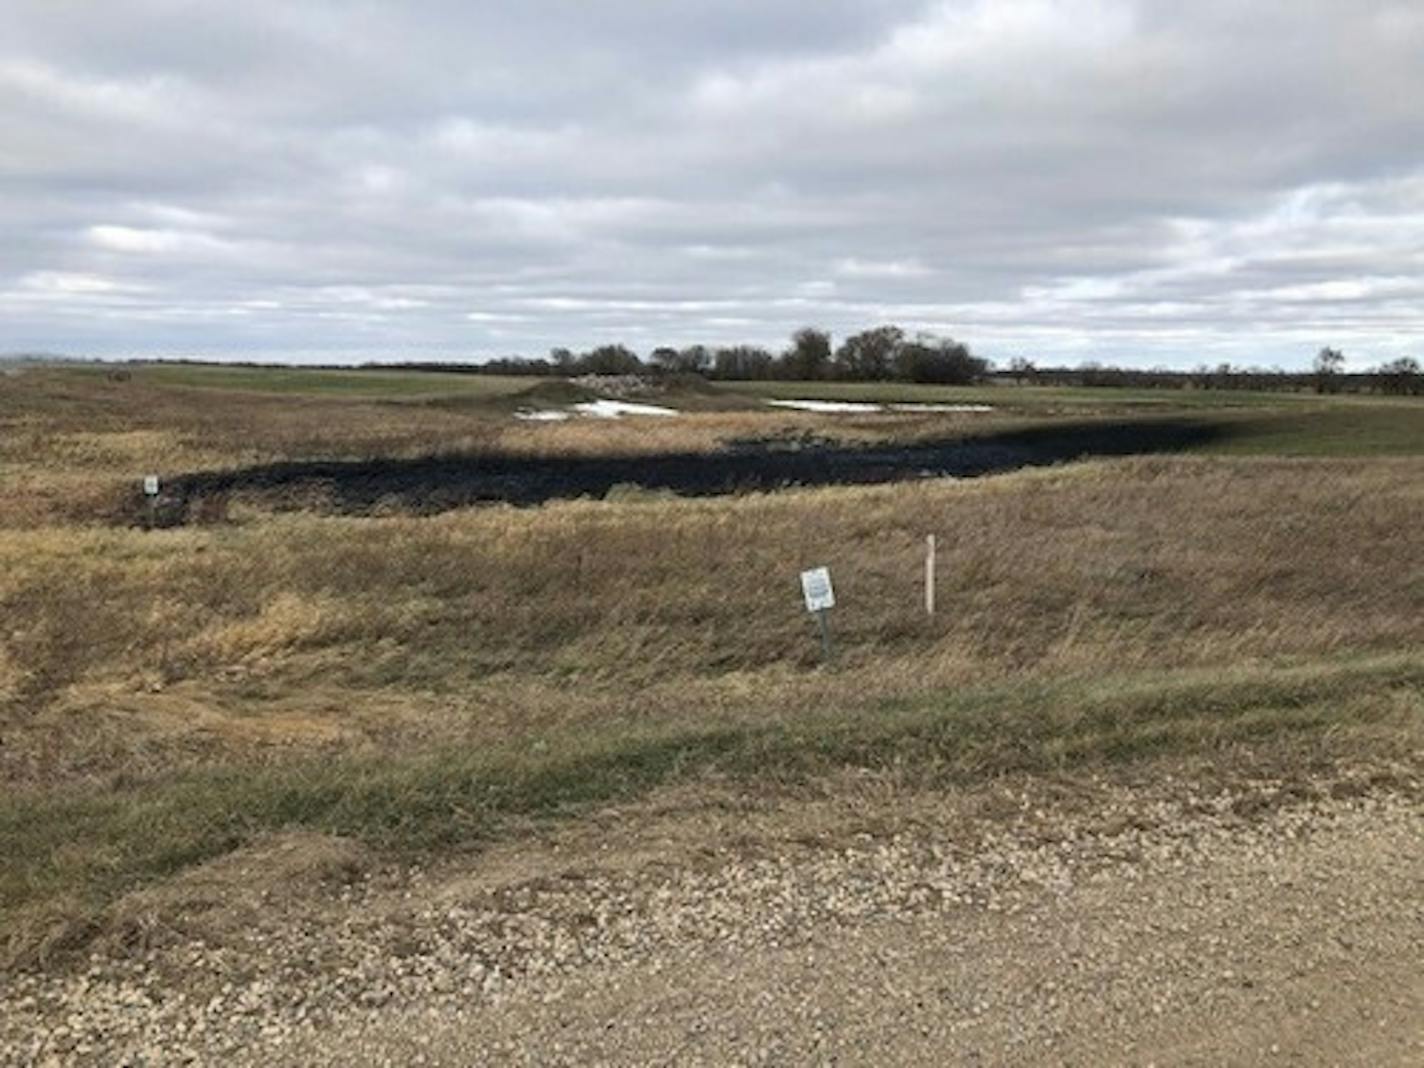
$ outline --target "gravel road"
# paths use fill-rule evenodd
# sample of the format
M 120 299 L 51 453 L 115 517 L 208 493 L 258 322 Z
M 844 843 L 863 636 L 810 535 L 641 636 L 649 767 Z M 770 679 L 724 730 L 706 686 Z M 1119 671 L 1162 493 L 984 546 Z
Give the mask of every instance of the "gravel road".
M 1207 798 L 1174 789 L 1127 793 L 1066 815 L 1025 806 L 973 832 L 929 806 L 887 832 L 783 840 L 782 848 L 632 849 L 627 830 L 612 855 L 594 830 L 580 848 L 547 848 L 539 864 L 500 859 L 354 884 L 336 904 L 264 915 L 224 939 L 173 939 L 148 949 L 100 957 L 69 975 L 10 976 L 0 992 L 0 1064 L 627 1064 L 1424 1064 L 1424 805 L 1418 791 L 1378 788 L 1295 801 L 1262 784 Z

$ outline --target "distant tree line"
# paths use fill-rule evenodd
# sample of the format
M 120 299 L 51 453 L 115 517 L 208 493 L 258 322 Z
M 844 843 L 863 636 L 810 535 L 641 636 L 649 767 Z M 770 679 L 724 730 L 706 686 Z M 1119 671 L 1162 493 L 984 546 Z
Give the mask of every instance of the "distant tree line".
M 505 357 L 465 369 L 494 374 L 576 376 L 587 374 L 616 375 L 645 373 L 695 375 L 717 380 L 886 381 L 950 384 L 969 384 L 987 379 L 991 369 L 990 361 L 974 355 L 962 342 L 925 333 L 910 335 L 897 326 L 881 326 L 849 336 L 837 348 L 828 332 L 810 326 L 795 332 L 786 348 L 778 353 L 756 345 L 657 347 L 645 360 L 623 344 L 606 344 L 578 354 L 566 348 L 553 348 L 547 358 Z M 407 364 L 411 367 L 451 371 L 450 364 Z
M 895 325 L 872 328 L 850 336 L 837 347 L 828 332 L 810 326 L 794 332 L 787 347 L 778 353 L 756 345 L 655 347 L 645 360 L 624 344 L 606 344 L 578 354 L 566 348 L 553 348 L 547 358 L 503 357 L 479 364 L 411 363 L 398 365 L 413 369 L 513 375 L 557 376 L 647 374 L 696 375 L 715 380 L 882 381 L 949 384 L 990 382 L 1098 388 L 1177 389 L 1424 395 L 1424 372 L 1416 359 L 1403 356 L 1367 372 L 1345 372 L 1343 354 L 1336 348 L 1321 348 L 1310 371 L 1294 372 L 1224 363 L 1187 370 L 1121 368 L 1089 360 L 1075 367 L 1038 365 L 1027 357 L 1015 356 L 999 369 L 960 342 L 926 333 L 910 335 Z
M 1025 357 L 1012 358 L 1005 369 L 995 373 L 992 378 L 1024 384 L 1084 387 L 1155 389 L 1239 390 L 1272 392 L 1365 393 L 1406 396 L 1424 396 L 1424 370 L 1415 358 L 1403 357 L 1389 361 L 1368 372 L 1345 372 L 1343 352 L 1326 347 L 1317 354 L 1310 371 L 1290 372 L 1275 368 L 1243 367 L 1224 362 L 1213 366 L 1202 365 L 1190 371 L 1120 368 L 1088 360 L 1076 367 L 1039 367 Z
M 1320 349 L 1309 372 L 1238 366 L 1225 362 L 1188 371 L 1115 367 L 1091 360 L 1075 366 L 1039 366 L 1029 357 L 1015 356 L 999 369 L 960 342 L 924 332 L 910 336 L 893 324 L 865 330 L 834 346 L 830 333 L 810 326 L 798 330 L 779 354 L 757 345 L 662 347 L 653 349 L 646 360 L 624 344 L 605 344 L 577 354 L 568 348 L 553 348 L 546 359 L 507 355 L 482 362 L 402 361 L 364 363 L 361 368 L 479 374 L 573 377 L 584 375 L 693 375 L 715 380 L 886 381 L 959 385 L 989 383 L 1098 388 L 1241 390 L 1272 392 L 1361 393 L 1424 397 L 1424 369 L 1414 357 L 1400 357 L 1363 372 L 1345 372 L 1343 353 L 1331 347 Z M 253 361 L 223 361 L 225 367 L 267 367 L 279 365 Z M 303 370 L 342 370 L 350 364 L 303 365 Z M 205 365 L 211 361 L 175 358 L 164 363 Z

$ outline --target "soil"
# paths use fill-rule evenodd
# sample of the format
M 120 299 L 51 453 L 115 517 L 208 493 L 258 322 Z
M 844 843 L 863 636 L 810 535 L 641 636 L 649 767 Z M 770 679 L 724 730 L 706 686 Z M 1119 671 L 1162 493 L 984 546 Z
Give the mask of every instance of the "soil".
M 430 514 L 489 502 L 528 506 L 558 499 L 605 496 L 614 487 L 634 486 L 686 496 L 707 496 L 798 487 L 884 483 L 931 477 L 972 477 L 1096 456 L 1118 456 L 1182 450 L 1208 443 L 1223 432 L 1221 425 L 1177 419 L 1125 423 L 1099 422 L 1035 428 L 907 445 L 856 447 L 811 440 L 741 442 L 721 452 L 599 457 L 446 456 L 401 460 L 288 462 L 175 476 L 164 483 L 163 525 L 197 521 L 202 501 L 236 494 L 257 495 L 271 508 L 311 508 L 343 514 L 399 513 Z

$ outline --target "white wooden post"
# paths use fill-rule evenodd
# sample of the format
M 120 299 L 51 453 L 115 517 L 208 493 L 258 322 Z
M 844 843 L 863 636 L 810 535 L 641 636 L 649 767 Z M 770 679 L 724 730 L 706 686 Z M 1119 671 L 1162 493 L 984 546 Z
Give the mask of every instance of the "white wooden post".
M 929 534 L 926 541 L 925 578 L 925 606 L 927 615 L 933 616 L 935 612 L 936 574 L 936 538 L 934 534 Z
M 143 480 L 143 491 L 146 499 L 147 519 L 148 529 L 154 529 L 157 524 L 157 503 L 160 486 L 159 477 L 155 475 L 146 475 Z

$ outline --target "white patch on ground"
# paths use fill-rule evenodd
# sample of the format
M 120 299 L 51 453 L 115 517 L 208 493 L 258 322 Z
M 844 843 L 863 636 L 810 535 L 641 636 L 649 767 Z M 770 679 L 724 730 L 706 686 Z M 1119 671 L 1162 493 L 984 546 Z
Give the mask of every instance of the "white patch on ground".
M 953 413 L 976 412 L 990 412 L 995 410 L 992 406 L 980 404 L 897 403 L 888 405 L 891 410 L 902 412 L 949 412 Z
M 868 402 L 808 400 L 804 399 L 768 400 L 769 405 L 823 414 L 850 413 L 861 414 L 887 411 L 904 412 L 989 412 L 994 410 L 992 406 L 977 404 L 897 403 L 886 405 Z
M 768 405 L 817 413 L 872 413 L 882 411 L 882 406 L 874 403 L 842 401 L 799 400 L 795 399 L 783 400 L 767 400 Z
M 574 404 L 572 409 L 582 415 L 600 418 L 618 418 L 625 415 L 665 416 L 675 416 L 681 414 L 674 409 L 652 405 L 604 399 Z
M 652 405 L 604 399 L 570 405 L 567 410 L 555 409 L 522 409 L 513 413 L 516 419 L 533 422 L 562 422 L 578 416 L 608 419 L 616 419 L 626 415 L 643 416 L 675 416 L 681 414 L 674 409 Z

